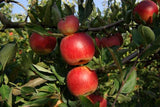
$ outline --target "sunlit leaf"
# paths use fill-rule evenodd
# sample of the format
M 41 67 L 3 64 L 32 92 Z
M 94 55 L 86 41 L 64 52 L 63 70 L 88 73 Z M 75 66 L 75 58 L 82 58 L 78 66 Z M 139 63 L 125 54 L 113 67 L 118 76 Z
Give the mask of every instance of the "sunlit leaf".
M 135 85 L 136 87 L 136 82 L 137 74 L 135 68 L 131 73 L 123 87 L 121 91 L 121 93 L 128 93 L 134 90 Z
M 7 85 L 2 85 L 0 88 L 0 93 L 2 97 L 3 101 L 4 99 L 10 107 L 12 106 L 12 89 Z
M 3 71 L 7 63 L 10 63 L 8 62 L 12 61 L 16 54 L 17 49 L 17 45 L 13 43 L 8 43 L 10 44 L 5 45 L 1 51 L 0 52 L 0 63 L 1 63 L 3 67 Z
M 33 65 L 32 64 L 31 69 L 35 72 L 41 77 L 47 80 L 51 81 L 55 81 L 56 79 L 56 78 L 51 72 L 46 69 L 36 65 L 37 66 Z

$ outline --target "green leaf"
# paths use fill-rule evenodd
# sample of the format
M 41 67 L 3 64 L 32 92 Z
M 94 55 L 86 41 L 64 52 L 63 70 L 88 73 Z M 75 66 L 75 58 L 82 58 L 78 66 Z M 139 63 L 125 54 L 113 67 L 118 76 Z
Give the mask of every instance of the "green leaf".
M 118 99 L 117 99 L 119 103 L 127 102 L 131 101 L 131 97 L 123 95 L 124 94 L 119 94 Z M 113 96 L 111 97 L 116 98 L 117 94 L 113 95 L 115 96 Z
M 32 23 L 37 23 L 38 21 L 37 16 L 31 9 L 29 12 L 28 10 L 28 15 Z
M 74 14 L 74 12 L 70 6 L 68 4 L 64 3 L 65 9 L 63 10 L 63 14 L 65 14 L 65 16 L 72 15 Z M 74 6 L 73 5 L 73 7 L 74 7 Z
M 49 33 L 42 27 L 38 25 L 34 24 L 26 24 L 25 27 L 26 29 L 32 32 L 35 32 L 41 35 L 49 35 Z
M 36 106 L 40 106 L 38 107 L 45 105 L 50 99 L 45 97 L 44 98 L 40 98 L 32 101 L 29 101 L 22 105 L 25 106 L 32 106 L 30 107 Z M 53 99 L 52 98 L 52 100 L 53 100 Z
M 6 3 L 0 3 L 0 8 L 2 8 L 5 4 Z
M 27 86 L 25 86 L 21 88 L 21 94 L 23 95 L 25 95 L 28 94 L 26 95 L 31 94 L 35 92 L 36 92 L 35 88 Z
M 16 54 L 17 49 L 17 45 L 14 43 L 10 43 L 6 45 L 5 45 L 1 51 L 0 52 L 0 63 L 1 63 L 3 67 L 3 71 L 7 63 L 10 63 L 8 62 L 12 61 Z
M 30 100 L 39 99 L 50 96 L 51 94 L 51 93 L 43 92 L 37 92 L 39 93 L 34 93 L 32 97 L 31 96 Z M 54 93 L 52 93 L 52 94 L 53 94 Z
M 56 71 L 56 70 L 54 66 L 50 66 L 51 69 L 53 73 L 59 81 L 61 84 L 65 84 L 65 77 L 60 76 Z
M 51 8 L 51 16 L 52 24 L 53 26 L 57 26 L 58 23 L 61 18 L 61 14 L 59 9 L 56 4 L 55 2 Z
M 2 85 L 0 88 L 0 93 L 2 97 L 3 100 L 6 100 L 7 104 L 11 107 L 12 107 L 12 89 L 7 85 Z
M 149 48 L 150 49 L 148 49 L 142 54 L 140 58 L 142 59 L 147 57 L 148 56 L 149 56 L 154 53 L 158 50 L 159 50 L 160 44 L 160 37 L 159 35 L 151 45 Z
M 3 67 L 1 63 L 0 64 L 0 72 L 3 68 Z
M 39 91 L 48 92 L 52 93 L 55 92 L 60 92 L 60 89 L 54 84 L 48 84 L 44 86 L 43 85 L 40 89 L 39 87 Z
M 43 21 L 44 25 L 48 26 L 52 26 L 53 25 L 52 22 L 51 18 L 52 16 L 51 12 L 53 3 L 54 3 L 53 0 L 48 0 L 46 6 L 45 15 L 44 13 Z
M 136 87 L 136 82 L 137 74 L 135 68 L 131 73 L 126 82 L 122 88 L 121 93 L 129 93 L 134 90 L 135 85 Z
M 31 13 L 36 16 L 37 13 L 38 18 L 41 20 L 42 23 L 44 15 L 45 14 L 46 6 L 42 6 L 44 7 L 36 5 L 36 13 L 35 12 L 35 11 Z
M 137 29 L 133 29 L 132 32 L 132 39 L 135 44 L 139 47 L 141 45 L 145 43 L 140 33 Z
M 47 80 L 51 81 L 55 81 L 56 79 L 56 77 L 52 74 L 54 73 L 50 73 L 52 72 L 46 69 L 36 65 L 32 65 L 31 68 L 34 72 L 35 72 L 41 77 Z
M 120 61 L 118 57 L 119 56 L 114 53 L 117 53 L 110 48 L 108 48 L 108 49 L 111 54 L 114 61 L 118 68 L 121 73 L 122 73 L 122 66 Z
M 79 96 L 80 101 L 81 103 L 81 107 L 99 107 L 99 103 L 93 104 L 89 99 L 84 96 Z
M 154 41 L 155 39 L 155 35 L 151 28 L 147 26 L 140 25 L 138 28 L 138 29 L 142 36 L 145 42 L 145 44 L 148 44 Z
M 59 107 L 68 107 L 68 105 L 64 103 L 62 103 L 57 106 Z
M 84 0 L 78 0 L 78 11 L 79 13 L 78 12 L 79 16 L 80 23 L 81 23 L 87 19 L 90 15 L 92 13 L 93 7 L 93 0 L 86 0 L 85 2 L 85 6 L 83 6 L 83 4 Z

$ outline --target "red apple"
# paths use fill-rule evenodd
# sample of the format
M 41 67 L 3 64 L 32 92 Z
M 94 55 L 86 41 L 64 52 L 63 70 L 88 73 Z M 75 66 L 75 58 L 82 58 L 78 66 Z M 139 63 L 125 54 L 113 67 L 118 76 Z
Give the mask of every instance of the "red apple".
M 71 16 L 66 16 L 65 18 L 60 20 L 58 24 L 58 28 L 62 34 L 63 33 L 65 35 L 69 35 L 75 33 L 79 28 L 79 22 L 78 18 L 73 15 L 69 15 Z
M 47 36 L 45 35 L 41 36 L 40 34 L 36 33 L 32 33 L 32 36 L 31 34 L 29 42 L 32 49 L 32 50 L 38 54 L 44 55 L 48 54 L 52 52 L 56 45 L 56 38 L 51 36 Z
M 139 3 L 138 4 L 134 9 L 133 14 L 135 15 L 137 13 L 143 21 L 144 21 L 149 24 L 151 24 L 153 21 L 153 16 L 154 12 L 156 14 L 158 14 L 158 7 L 156 3 L 152 1 L 148 0 L 143 0 L 145 1 L 142 1 Z M 139 22 L 137 19 L 136 21 L 139 23 Z
M 102 97 L 99 95 L 92 94 L 86 97 L 94 104 L 98 102 L 99 102 L 99 107 L 107 107 L 107 100 Z
M 118 33 L 114 34 L 114 35 L 107 38 L 108 37 L 103 37 L 101 40 L 101 46 L 104 47 L 108 47 L 117 46 L 121 46 L 123 43 L 123 38 L 121 34 L 119 33 Z
M 9 36 L 12 36 L 13 34 L 13 32 L 11 32 L 10 31 Z
M 101 46 L 101 40 L 97 37 L 96 36 L 95 40 L 97 47 L 100 48 Z
M 84 66 L 79 66 L 81 67 L 76 67 L 69 71 L 69 72 L 67 76 L 67 86 L 69 90 L 73 95 L 77 96 L 84 95 L 88 95 L 92 93 L 97 89 L 98 83 L 98 78 L 96 72 L 94 70 L 90 70 L 90 69 Z
M 63 38 L 60 44 L 60 48 L 61 54 L 63 58 L 68 64 L 72 65 L 76 65 L 85 64 L 89 62 L 93 57 L 95 52 L 95 48 L 94 43 L 91 37 L 87 34 L 82 32 L 83 33 L 75 33 L 71 35 L 67 36 Z

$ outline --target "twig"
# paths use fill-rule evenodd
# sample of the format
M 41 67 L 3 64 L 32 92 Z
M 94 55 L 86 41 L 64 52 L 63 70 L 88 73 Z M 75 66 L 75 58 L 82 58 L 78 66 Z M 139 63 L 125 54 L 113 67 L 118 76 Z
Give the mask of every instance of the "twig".
M 118 21 L 114 23 L 113 23 L 103 26 L 92 28 L 85 29 L 84 31 L 99 31 L 112 27 L 124 22 L 124 20 L 120 20 Z
M 35 87 L 40 85 L 48 81 L 46 80 L 41 78 L 37 78 L 33 80 L 31 80 L 27 83 L 20 87 L 21 88 L 27 86 L 31 87 Z M 14 88 L 12 92 L 12 94 L 16 96 L 21 94 L 21 92 L 19 88 Z
M 24 22 L 13 22 L 10 20 L 6 18 L 4 14 L 0 12 L 0 20 L 4 26 L 3 25 L 3 29 L 10 28 L 23 28 L 24 26 L 25 25 L 28 23 Z
M 46 80 L 41 78 L 38 78 L 31 80 L 27 83 L 20 87 L 16 88 L 17 87 L 13 88 L 12 93 L 13 95 L 17 96 L 21 94 L 20 88 L 21 90 L 21 88 L 26 86 L 33 87 L 33 88 L 42 84 L 48 81 Z M 0 102 L 4 101 L 3 100 L 1 95 L 0 98 Z
M 122 81 L 122 84 L 118 92 L 113 104 L 112 103 L 112 107 L 115 107 L 115 104 L 118 98 L 119 94 L 120 94 L 123 87 L 130 75 L 134 70 L 136 65 L 138 62 L 138 57 L 137 59 L 132 67 L 126 77 L 124 81 Z
M 16 1 L 13 0 L 9 1 L 17 4 L 23 8 L 26 12 L 28 11 L 27 8 L 26 8 L 20 3 Z
M 122 84 L 120 88 L 114 101 L 112 105 L 112 107 L 115 107 L 115 103 L 117 102 L 118 96 L 119 96 L 124 85 L 128 79 L 130 75 L 134 70 L 138 62 L 139 57 L 149 48 L 151 47 L 151 44 L 149 44 L 140 54 L 137 50 L 137 53 L 135 53 L 135 55 L 133 53 L 133 56 L 135 56 L 136 55 L 137 56 L 137 58 L 129 72 L 126 77 L 122 82 Z M 136 54 L 138 54 L 138 57 L 137 55 Z

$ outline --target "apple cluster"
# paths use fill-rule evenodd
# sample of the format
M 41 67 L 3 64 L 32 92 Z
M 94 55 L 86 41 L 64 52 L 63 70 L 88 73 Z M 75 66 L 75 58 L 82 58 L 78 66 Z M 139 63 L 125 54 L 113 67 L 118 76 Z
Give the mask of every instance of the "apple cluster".
M 71 16 L 66 16 L 65 18 L 60 20 L 58 24 L 58 28 L 61 33 L 65 35 L 62 39 L 60 45 L 60 49 L 61 55 L 67 64 L 74 66 L 75 65 L 80 65 L 88 63 L 93 57 L 95 52 L 95 47 L 94 43 L 92 39 L 87 33 L 83 32 L 77 32 L 79 28 L 79 22 L 78 18 L 73 15 L 69 15 Z M 79 97 L 78 96 L 82 95 L 87 96 L 95 92 L 98 86 L 98 77 L 95 71 L 94 70 L 90 70 L 88 67 L 84 66 L 77 66 L 79 67 L 75 67 L 68 72 L 67 77 L 67 86 L 72 95 Z M 96 100 L 99 99 L 99 96 L 94 98 L 86 97 L 93 103 L 97 102 L 101 102 L 101 100 Z M 107 103 L 105 106 L 100 106 L 102 107 L 106 107 Z M 91 99 L 96 99 L 92 101 Z M 105 101 L 107 100 L 104 100 L 105 104 L 106 103 Z
M 91 37 L 85 32 L 78 32 L 79 26 L 79 22 L 78 18 L 73 15 L 69 15 L 71 16 L 67 16 L 59 21 L 57 25 L 58 30 L 65 36 L 61 39 L 60 46 L 60 52 L 62 57 L 66 63 L 72 66 L 76 66 L 68 72 L 66 80 L 67 82 L 67 86 L 69 90 L 73 95 L 77 97 L 82 95 L 89 99 L 92 103 L 99 102 L 101 103 L 101 99 L 104 97 L 98 96 L 93 96 L 95 97 L 89 96 L 95 92 L 98 86 L 98 77 L 95 71 L 90 69 L 87 67 L 81 65 L 88 63 L 93 57 L 95 53 L 95 46 L 93 41 Z M 52 36 L 41 35 L 37 33 L 33 32 L 30 38 L 29 42 L 32 49 L 35 53 L 42 55 L 47 55 L 53 51 L 56 46 L 56 38 Z M 102 107 L 106 107 L 106 100 L 104 98 L 103 102 L 105 106 L 99 106 Z

